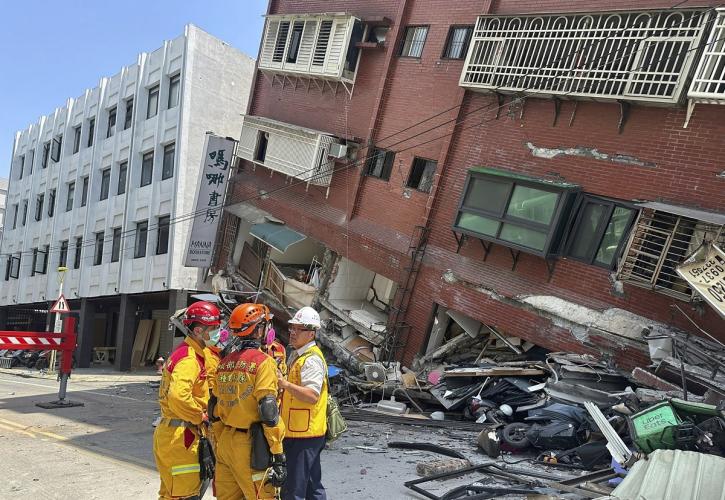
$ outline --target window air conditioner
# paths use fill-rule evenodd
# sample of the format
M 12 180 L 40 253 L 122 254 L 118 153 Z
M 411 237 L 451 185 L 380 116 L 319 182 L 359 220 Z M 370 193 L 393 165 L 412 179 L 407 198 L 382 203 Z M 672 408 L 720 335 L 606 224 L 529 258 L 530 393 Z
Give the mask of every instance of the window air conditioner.
M 329 147 L 329 156 L 335 158 L 345 158 L 347 155 L 347 145 L 336 143 L 332 143 Z

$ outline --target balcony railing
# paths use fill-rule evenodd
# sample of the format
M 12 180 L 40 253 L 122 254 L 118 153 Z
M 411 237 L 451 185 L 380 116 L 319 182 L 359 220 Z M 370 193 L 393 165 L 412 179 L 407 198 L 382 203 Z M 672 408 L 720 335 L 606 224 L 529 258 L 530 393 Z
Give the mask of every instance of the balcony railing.
M 680 100 L 704 30 L 710 15 L 708 10 L 663 11 L 531 16 L 479 16 L 460 81 L 461 86 L 476 90 L 600 99 L 610 99 L 672 104 Z

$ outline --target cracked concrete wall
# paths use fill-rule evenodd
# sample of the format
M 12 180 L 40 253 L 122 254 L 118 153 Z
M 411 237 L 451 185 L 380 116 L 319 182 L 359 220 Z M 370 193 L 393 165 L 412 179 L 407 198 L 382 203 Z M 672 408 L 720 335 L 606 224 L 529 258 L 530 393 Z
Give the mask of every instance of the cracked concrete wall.
M 655 163 L 637 158 L 633 156 L 619 153 L 612 154 L 599 151 L 599 149 L 590 147 L 579 146 L 564 148 L 549 148 L 537 146 L 531 142 L 526 142 L 526 146 L 532 155 L 539 158 L 552 159 L 563 156 L 570 156 L 586 158 L 629 166 L 652 168 L 658 167 Z

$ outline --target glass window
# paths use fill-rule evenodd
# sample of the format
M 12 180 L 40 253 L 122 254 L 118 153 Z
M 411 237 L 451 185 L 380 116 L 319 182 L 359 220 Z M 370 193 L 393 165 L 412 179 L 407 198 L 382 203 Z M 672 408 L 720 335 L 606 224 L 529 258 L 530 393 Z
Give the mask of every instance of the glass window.
M 113 228 L 113 236 L 111 258 L 111 262 L 117 262 L 120 256 L 121 236 L 121 227 Z
M 107 168 L 102 171 L 101 186 L 99 200 L 103 200 L 107 199 L 109 195 L 110 186 L 111 168 Z
M 81 140 L 82 127 L 83 126 L 79 125 L 74 128 L 73 154 L 75 154 L 79 152 Z
M 53 139 L 52 144 L 52 148 L 50 154 L 51 160 L 55 162 L 59 162 L 60 160 L 62 144 L 62 135 L 59 135 Z
M 143 155 L 142 161 L 142 165 L 140 186 L 142 187 L 147 185 L 152 182 L 153 169 L 154 153 L 152 152 L 148 152 Z
M 109 138 L 114 135 L 115 131 L 117 115 L 117 109 L 115 106 L 109 110 L 107 129 L 107 133 L 106 137 Z
M 427 37 L 428 27 L 426 26 L 410 26 L 406 28 L 405 34 L 401 48 L 400 55 L 406 57 L 420 58 L 422 55 L 424 45 Z
M 117 188 L 117 195 L 125 194 L 127 179 L 127 174 L 128 162 L 122 162 L 119 166 L 119 170 Z
M 11 257 L 9 276 L 11 278 L 17 279 L 19 277 L 21 261 L 21 253 L 16 256 Z
M 56 197 L 56 190 L 52 188 L 49 192 L 48 201 L 48 207 L 47 211 L 48 213 L 48 217 L 52 217 L 54 216 L 54 212 Z
M 95 244 L 94 261 L 93 265 L 96 266 L 100 265 L 102 262 L 103 251 L 104 241 L 104 231 L 95 234 Z
M 468 48 L 473 30 L 473 26 L 452 26 L 449 31 L 447 40 L 443 55 L 443 58 L 452 59 L 464 59 Z
M 68 246 L 68 240 L 63 240 L 60 244 L 60 250 L 59 254 L 58 267 L 65 267 L 67 262 Z
M 171 77 L 169 83 L 168 108 L 170 109 L 175 107 L 179 104 L 180 86 L 180 75 L 178 74 Z
M 83 243 L 82 237 L 77 237 L 75 241 L 75 246 L 74 265 L 74 269 L 76 269 L 80 268 L 81 261 L 82 245 L 82 241 Z
M 95 129 L 95 118 L 91 118 L 89 121 L 89 129 L 87 143 L 87 147 L 91 147 L 93 144 Z
M 613 212 L 608 224 L 601 242 L 598 248 L 595 258 L 595 263 L 609 267 L 613 265 L 617 256 L 618 251 L 628 234 L 635 214 L 634 210 L 624 207 L 616 207 Z
M 373 148 L 372 151 L 367 160 L 366 175 L 373 177 L 377 177 L 383 180 L 389 180 L 392 169 L 395 156 L 395 152 L 382 149 Z
M 407 183 L 407 186 L 424 192 L 429 193 L 431 189 L 437 166 L 437 162 L 420 158 L 415 158 L 409 176 Z
M 83 207 L 86 206 L 88 197 L 88 192 L 89 178 L 90 177 L 86 176 L 82 178 L 82 186 L 81 205 L 79 206 Z
M 135 246 L 134 251 L 134 258 L 140 258 L 145 257 L 146 253 L 147 240 L 148 224 L 147 220 L 136 224 Z
M 22 226 L 25 226 L 27 221 L 28 204 L 28 200 L 24 200 L 23 203 L 23 213 L 21 223 Z
M 168 248 L 170 225 L 170 216 L 164 216 L 158 218 L 158 230 L 156 250 L 156 255 L 166 254 L 168 252 Z
M 16 229 L 19 210 L 19 206 L 18 204 L 14 204 L 13 206 L 14 210 L 13 220 L 13 224 L 12 228 L 15 229 Z
M 134 101 L 132 97 L 126 100 L 125 106 L 124 125 L 124 130 L 129 129 L 132 123 L 133 109 L 133 105 Z
M 71 210 L 73 209 L 74 201 L 75 182 L 70 182 L 68 185 L 66 205 L 66 212 Z
M 175 143 L 164 146 L 163 162 L 162 173 L 162 180 L 164 180 L 173 177 L 174 171 Z
M 51 143 L 50 142 L 46 142 L 43 146 L 43 150 L 42 157 L 41 166 L 43 169 L 47 168 L 49 156 L 50 156 Z
M 33 173 L 34 155 L 35 150 L 36 149 L 31 149 L 27 152 L 26 165 L 27 175 L 29 175 Z M 33 143 L 33 148 L 36 146 Z
M 44 201 L 44 194 L 39 194 L 36 199 L 35 215 L 34 219 L 39 222 L 42 218 Z
M 293 25 L 292 31 L 290 37 L 289 46 L 287 52 L 287 56 L 286 61 L 289 63 L 296 63 L 297 58 L 299 51 L 305 21 L 295 21 Z
M 546 258 L 558 252 L 563 223 L 567 219 L 578 187 L 572 184 L 560 183 L 551 183 L 504 171 L 487 168 L 471 170 L 461 200 L 458 214 L 454 227 L 465 233 L 484 240 L 500 243 L 507 246 L 523 250 Z
M 157 115 L 158 111 L 159 89 L 159 85 L 155 85 L 148 90 L 147 113 L 147 119 L 151 118 Z

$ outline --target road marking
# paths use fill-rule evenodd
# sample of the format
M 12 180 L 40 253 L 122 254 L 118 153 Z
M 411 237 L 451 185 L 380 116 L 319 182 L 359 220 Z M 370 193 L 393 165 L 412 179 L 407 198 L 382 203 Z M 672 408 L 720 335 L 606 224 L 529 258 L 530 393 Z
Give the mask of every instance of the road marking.
M 149 469 L 156 470 L 155 464 L 145 460 L 136 457 L 97 446 L 90 448 L 84 447 L 74 443 L 72 438 L 36 429 L 31 426 L 26 426 L 0 417 L 0 428 L 22 434 L 32 438 L 37 438 L 36 434 L 45 436 L 54 440 L 57 444 L 69 446 L 84 453 L 121 465 L 134 467 L 148 473 Z
M 113 394 L 109 394 L 93 391 L 84 390 L 82 391 L 72 390 L 68 390 L 68 394 L 74 393 L 78 394 L 80 392 L 102 396 L 147 403 L 157 404 L 157 400 L 148 400 L 135 398 L 126 396 L 122 396 Z M 9 379 L 0 378 L 0 382 L 6 382 L 12 384 L 18 384 L 31 386 L 40 387 L 47 389 L 54 389 L 54 387 L 48 385 L 33 383 L 17 381 Z M 76 385 L 83 385 L 79 381 Z

